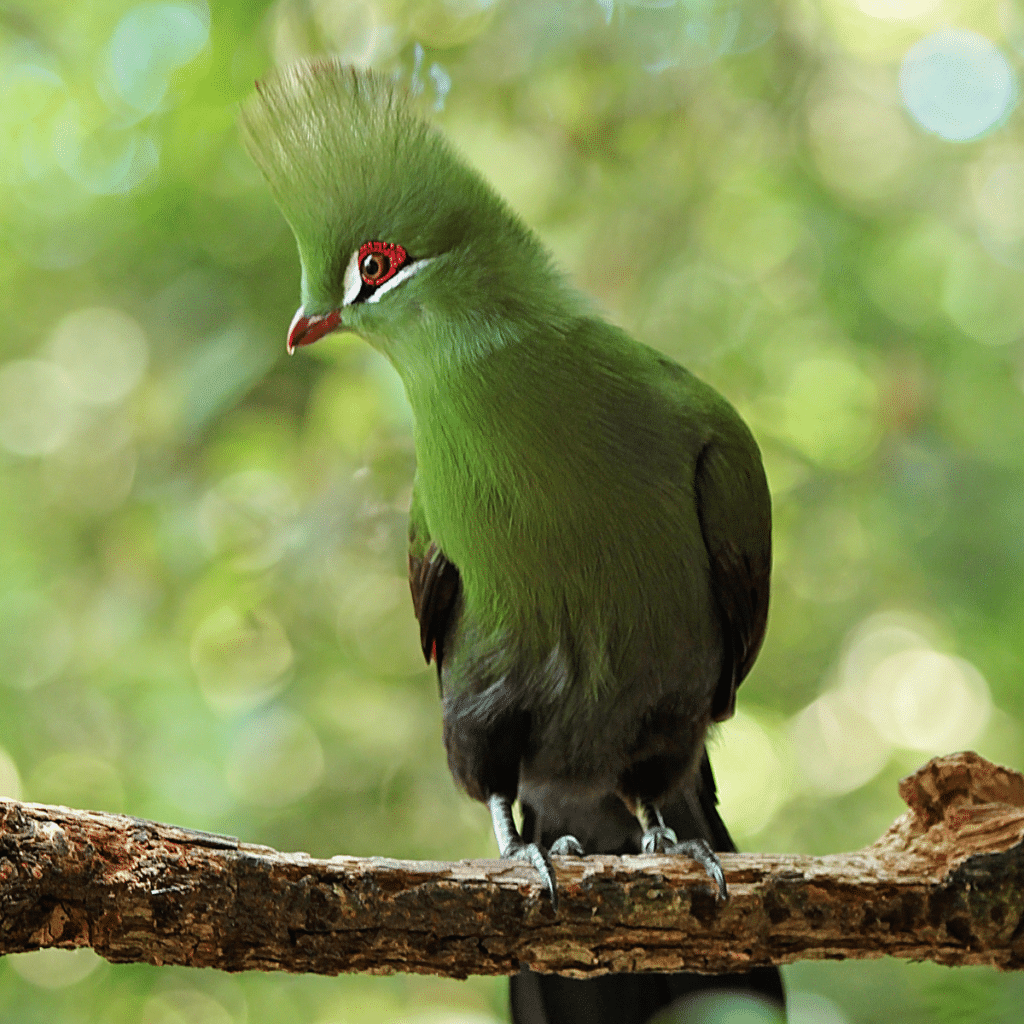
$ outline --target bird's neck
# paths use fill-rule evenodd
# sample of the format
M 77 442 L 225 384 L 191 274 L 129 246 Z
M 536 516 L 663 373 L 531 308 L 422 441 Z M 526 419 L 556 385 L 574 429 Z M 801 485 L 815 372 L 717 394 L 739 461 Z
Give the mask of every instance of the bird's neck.
M 409 400 L 418 421 L 434 420 L 438 415 L 450 416 L 454 402 L 500 402 L 510 389 L 521 390 L 522 374 L 530 370 L 521 360 L 547 359 L 546 344 L 568 334 L 581 315 L 571 293 L 551 287 L 534 295 L 527 292 L 505 297 L 501 303 L 485 301 L 460 303 L 443 310 L 425 310 L 417 320 L 401 324 L 401 337 L 382 339 L 381 347 L 402 379 Z
M 555 353 L 545 350 L 547 340 L 504 324 L 478 324 L 476 330 L 460 329 L 440 338 L 431 348 L 430 357 L 402 375 L 415 420 L 417 456 L 421 475 L 435 474 L 453 482 L 465 476 L 478 488 L 498 468 L 496 464 L 515 457 L 525 472 L 537 453 L 536 427 L 550 412 L 558 387 L 559 361 Z M 503 486 L 510 486 L 506 472 Z
M 577 379 L 582 369 L 571 360 L 569 339 L 551 328 L 542 335 L 488 340 L 473 357 L 449 361 L 444 373 L 407 387 L 414 414 L 417 463 L 417 489 L 432 537 L 460 569 L 468 598 L 486 594 L 495 621 L 506 621 L 509 613 L 499 607 L 507 598 L 543 614 L 547 603 L 554 607 L 556 595 L 546 593 L 548 579 L 558 579 L 562 591 L 567 585 L 566 573 L 550 560 L 565 560 L 569 544 L 598 540 L 597 531 L 586 529 L 600 485 L 595 483 L 587 446 L 567 443 L 577 428 L 583 429 L 581 408 L 589 389 Z M 498 566 L 503 585 L 493 583 Z M 569 534 L 579 534 L 582 539 L 570 542 Z M 529 602 L 520 598 L 529 590 Z

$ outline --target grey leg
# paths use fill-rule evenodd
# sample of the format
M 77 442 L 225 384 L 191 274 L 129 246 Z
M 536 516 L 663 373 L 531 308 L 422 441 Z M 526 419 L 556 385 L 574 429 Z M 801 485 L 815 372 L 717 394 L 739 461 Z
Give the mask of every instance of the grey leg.
M 494 833 L 498 843 L 501 858 L 524 860 L 533 865 L 540 874 L 549 893 L 553 909 L 557 911 L 557 889 L 555 876 L 549 855 L 542 847 L 535 843 L 526 843 L 516 827 L 511 810 L 511 801 L 508 797 L 493 793 L 487 802 L 491 813 Z

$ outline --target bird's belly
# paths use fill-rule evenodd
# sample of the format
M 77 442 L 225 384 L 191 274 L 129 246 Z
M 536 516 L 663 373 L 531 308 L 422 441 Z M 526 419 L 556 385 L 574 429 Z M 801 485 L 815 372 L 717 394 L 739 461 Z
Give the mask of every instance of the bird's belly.
M 699 755 L 720 670 L 723 647 L 707 559 L 695 513 L 690 524 L 688 506 L 676 504 L 659 519 L 651 506 L 640 523 L 615 516 L 599 530 L 562 528 L 544 543 L 526 543 L 498 552 L 496 538 L 466 546 L 462 563 L 463 601 L 446 648 L 443 672 L 445 735 L 451 768 L 459 782 L 473 795 L 490 791 L 497 750 L 510 754 L 506 740 L 512 728 L 524 730 L 515 768 L 521 785 L 555 785 L 576 796 L 615 793 L 630 770 L 651 763 L 668 786 L 689 773 Z
M 573 690 L 556 703 L 543 703 L 532 708 L 529 738 L 520 767 L 521 784 L 555 785 L 580 798 L 586 793 L 599 794 L 619 791 L 630 773 L 642 772 L 664 781 L 654 788 L 670 789 L 695 769 L 709 720 L 710 696 L 718 680 L 720 668 L 720 647 L 714 643 L 672 652 L 672 656 L 653 661 L 631 679 L 610 681 L 603 692 L 587 692 L 583 687 Z

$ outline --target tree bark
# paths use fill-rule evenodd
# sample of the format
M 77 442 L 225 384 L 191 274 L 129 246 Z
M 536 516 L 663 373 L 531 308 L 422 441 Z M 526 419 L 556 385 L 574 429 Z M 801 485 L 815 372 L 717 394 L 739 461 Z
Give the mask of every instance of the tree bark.
M 557 858 L 560 903 L 557 916 L 532 869 L 516 862 L 485 860 L 438 863 L 340 857 L 323 860 L 124 816 L 0 800 L 0 953 L 89 945 L 110 961 L 317 973 L 406 971 L 451 976 L 512 973 L 523 967 L 586 978 L 615 970 L 728 972 L 803 959 L 897 957 L 1018 969 L 1024 966 L 1024 776 L 969 753 L 935 759 L 899 785 L 909 808 L 877 842 L 859 852 L 818 857 L 791 855 L 722 855 L 730 899 L 717 900 L 704 873 L 686 858 L 666 856 Z

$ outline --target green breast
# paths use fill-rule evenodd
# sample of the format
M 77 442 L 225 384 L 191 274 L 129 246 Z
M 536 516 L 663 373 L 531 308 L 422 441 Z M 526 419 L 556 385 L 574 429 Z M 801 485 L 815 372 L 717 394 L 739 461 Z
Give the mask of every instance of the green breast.
M 706 427 L 681 398 L 665 388 L 662 372 L 637 354 L 597 350 L 576 338 L 499 350 L 416 406 L 417 490 L 429 533 L 461 571 L 466 617 L 482 634 L 538 634 L 541 647 L 567 637 L 592 646 L 613 643 L 609 638 L 657 634 L 706 597 L 707 564 L 693 494 L 694 466 Z

